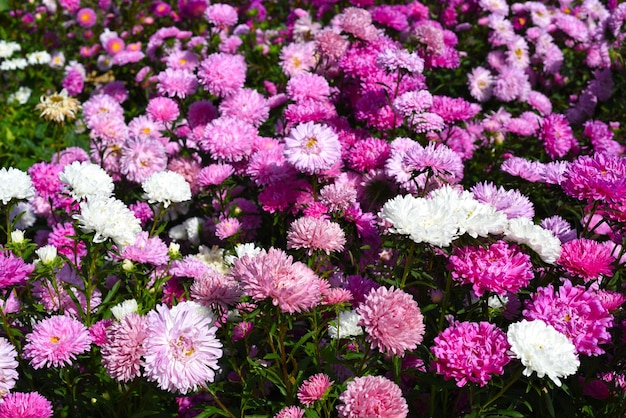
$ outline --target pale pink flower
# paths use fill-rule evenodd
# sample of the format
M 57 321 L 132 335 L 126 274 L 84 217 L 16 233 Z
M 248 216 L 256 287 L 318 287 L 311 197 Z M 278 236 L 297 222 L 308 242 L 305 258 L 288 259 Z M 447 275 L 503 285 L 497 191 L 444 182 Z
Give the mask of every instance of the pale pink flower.
M 293 221 L 290 227 L 287 236 L 287 248 L 293 248 L 298 249 L 303 248 L 307 249 L 310 255 L 315 250 L 321 250 L 329 254 L 336 251 L 342 251 L 346 242 L 345 234 L 340 225 L 327 219 L 310 217 L 306 216 Z
M 338 397 L 341 404 L 337 406 L 337 410 L 341 418 L 362 418 L 366 417 L 389 418 L 405 418 L 408 414 L 408 406 L 406 401 L 403 397 L 400 387 L 392 381 L 382 376 L 366 376 L 362 377 L 356 377 L 348 383 L 346 390 Z

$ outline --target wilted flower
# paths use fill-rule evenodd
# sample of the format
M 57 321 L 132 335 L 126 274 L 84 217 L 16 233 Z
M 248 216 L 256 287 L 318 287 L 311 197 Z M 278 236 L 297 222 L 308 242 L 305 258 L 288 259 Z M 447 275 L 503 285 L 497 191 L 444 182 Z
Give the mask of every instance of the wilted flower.
M 77 99 L 68 96 L 68 91 L 64 89 L 59 93 L 54 93 L 49 96 L 41 96 L 40 102 L 35 108 L 41 112 L 40 116 L 46 120 L 58 123 L 63 123 L 66 119 L 70 121 L 75 119 L 78 111 L 80 110 L 80 103 Z

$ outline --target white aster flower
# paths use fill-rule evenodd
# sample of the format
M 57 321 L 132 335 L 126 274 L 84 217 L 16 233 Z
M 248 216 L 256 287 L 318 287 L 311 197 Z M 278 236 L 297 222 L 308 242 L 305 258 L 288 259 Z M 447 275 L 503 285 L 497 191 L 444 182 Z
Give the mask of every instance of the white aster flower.
M 69 186 L 69 193 L 77 200 L 99 196 L 109 197 L 113 192 L 114 186 L 112 178 L 106 172 L 103 168 L 96 164 L 86 162 L 74 161 L 73 163 L 66 165 L 63 171 L 58 175 L 61 182 Z
M 172 171 L 166 170 L 164 171 L 155 173 L 142 183 L 142 187 L 146 194 L 149 203 L 162 203 L 166 209 L 172 203 L 177 203 L 186 201 L 191 199 L 191 190 L 189 184 L 181 174 Z
M 24 242 L 25 238 L 24 231 L 19 229 L 18 229 L 11 231 L 11 241 L 14 243 L 19 244 Z
M 114 317 L 120 322 L 127 314 L 138 312 L 139 309 L 137 301 L 134 299 L 130 299 L 122 302 L 112 307 L 111 311 Z
M 51 59 L 51 55 L 46 51 L 37 51 L 27 55 L 27 59 L 29 64 L 33 65 L 38 64 L 47 64 L 49 63 Z
M 33 90 L 29 88 L 24 86 L 20 86 L 17 91 L 9 95 L 8 100 L 9 104 L 10 103 L 14 101 L 19 103 L 20 104 L 26 104 L 31 95 L 32 91 Z
M 35 252 L 39 258 L 37 261 L 43 264 L 47 265 L 53 263 L 57 256 L 57 248 L 52 245 L 44 245 L 36 250 Z
M 8 71 L 12 70 L 21 69 L 28 67 L 28 61 L 24 58 L 12 58 L 14 59 L 10 59 L 3 61 L 0 65 L 0 70 L 4 71 Z
M 137 235 L 141 231 L 140 220 L 136 218 L 133 212 L 121 201 L 112 197 L 102 196 L 96 196 L 80 203 L 80 214 L 73 216 L 79 221 L 79 225 L 82 230 L 86 232 L 96 232 L 93 241 L 96 243 L 104 242 L 108 238 L 112 239 L 117 246 L 121 248 L 134 243 Z
M 28 200 L 34 197 L 34 188 L 29 174 L 13 167 L 0 169 L 0 199 L 4 205 L 7 205 L 9 201 L 15 199 L 19 200 L 24 199 Z
M 424 200 L 415 197 L 411 195 L 397 196 L 385 203 L 379 213 L 379 217 L 388 222 L 393 226 L 388 230 L 393 233 L 405 235 L 410 235 L 415 226 L 415 220 L 425 208 L 425 204 Z
M 523 320 L 509 326 L 507 333 L 507 338 L 511 347 L 511 351 L 522 363 L 526 367 L 522 374 L 529 376 L 535 371 L 540 379 L 547 375 L 557 386 L 561 386 L 560 378 L 572 375 L 578 370 L 580 362 L 575 353 L 575 347 L 564 334 L 560 333 L 552 326 L 540 320 L 527 321 Z
M 358 336 L 363 334 L 363 328 L 357 325 L 361 319 L 360 315 L 352 311 L 343 311 L 339 313 L 339 318 L 329 323 L 328 328 L 328 333 L 331 338 L 334 339 L 348 338 L 354 336 Z
M 235 260 L 242 257 L 246 255 L 250 255 L 251 257 L 257 254 L 261 253 L 262 249 L 258 247 L 253 243 L 248 243 L 242 244 L 240 243 L 235 246 L 234 251 L 235 249 L 235 255 L 228 255 L 224 257 L 226 264 L 233 265 Z
M 21 46 L 18 43 L 14 42 L 8 42 L 4 40 L 0 40 L 0 58 L 8 58 L 15 52 L 21 50 Z
M 559 257 L 561 252 L 561 241 L 549 230 L 545 229 L 540 226 L 535 224 L 529 218 L 516 218 L 510 220 L 504 234 L 504 239 L 508 241 L 526 245 L 538 254 L 543 261 L 550 264 L 554 264 Z

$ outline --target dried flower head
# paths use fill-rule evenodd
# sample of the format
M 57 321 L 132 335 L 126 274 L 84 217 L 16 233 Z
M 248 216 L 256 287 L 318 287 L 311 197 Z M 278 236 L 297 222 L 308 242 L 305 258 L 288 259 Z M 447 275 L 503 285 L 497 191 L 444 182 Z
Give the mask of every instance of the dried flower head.
M 36 109 L 41 111 L 40 116 L 48 121 L 52 121 L 58 123 L 64 123 L 66 119 L 69 121 L 75 119 L 77 113 L 80 109 L 80 103 L 77 99 L 68 96 L 68 91 L 64 89 L 59 93 L 54 93 L 48 96 L 42 96 L 40 103 L 36 105 Z

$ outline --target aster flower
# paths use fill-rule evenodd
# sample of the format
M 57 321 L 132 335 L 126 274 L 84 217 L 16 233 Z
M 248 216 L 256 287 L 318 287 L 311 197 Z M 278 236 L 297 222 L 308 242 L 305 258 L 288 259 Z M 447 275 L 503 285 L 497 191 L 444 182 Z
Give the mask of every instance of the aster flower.
M 178 104 L 172 99 L 165 97 L 156 97 L 151 99 L 150 100 L 146 108 L 146 113 L 154 120 L 161 123 L 166 124 L 173 122 L 180 116 L 180 110 Z
M 193 300 L 208 308 L 212 308 L 217 306 L 226 307 L 233 305 L 240 300 L 243 293 L 238 282 L 234 280 L 231 276 L 227 276 L 209 267 L 206 272 L 195 278 L 190 288 L 190 295 Z
M 284 155 L 288 162 L 300 171 L 309 174 L 316 174 L 322 171 L 329 169 L 341 159 L 341 145 L 337 135 L 330 127 L 310 122 L 306 122 L 298 125 L 292 129 L 289 135 L 284 139 L 285 143 Z
M 572 240 L 562 244 L 562 251 L 557 263 L 562 266 L 570 273 L 582 277 L 586 282 L 606 276 L 612 276 L 614 268 L 612 265 L 616 258 L 612 255 L 612 246 L 594 240 L 583 238 Z
M 206 87 L 209 93 L 222 97 L 226 97 L 243 87 L 245 80 L 247 67 L 244 57 L 240 55 L 234 55 L 223 53 L 215 53 L 207 56 L 200 64 L 198 71 L 198 78 L 201 84 Z
M 260 301 L 270 298 L 275 306 L 279 306 L 283 312 L 294 313 L 309 309 L 320 304 L 323 284 L 321 279 L 310 269 L 302 263 L 293 261 L 291 256 L 287 256 L 282 250 L 271 248 L 268 252 L 264 250 L 254 255 L 245 255 L 234 260 L 234 264 L 231 270 L 230 275 L 241 283 L 244 292 L 255 300 Z
M 280 410 L 273 418 L 303 418 L 305 413 L 305 410 L 299 407 L 295 406 L 289 406 Z
M 144 370 L 144 376 L 151 381 L 156 381 L 161 389 L 184 394 L 190 391 L 194 391 L 205 385 L 214 381 L 216 372 L 219 368 L 218 361 L 222 355 L 222 343 L 215 337 L 217 329 L 213 324 L 215 319 L 207 309 L 194 302 L 182 302 L 171 308 L 164 305 L 158 305 L 155 310 L 148 312 L 147 317 L 147 334 L 143 344 L 145 351 L 143 364 Z
M 435 358 L 434 365 L 437 374 L 443 375 L 446 380 L 454 379 L 458 387 L 463 387 L 469 382 L 477 383 L 481 387 L 487 385 L 493 375 L 502 375 L 505 367 L 510 361 L 510 357 L 506 354 L 509 347 L 505 333 L 494 325 L 488 322 L 456 322 L 439 334 L 434 340 L 434 344 L 431 349 Z
M 252 151 L 258 135 L 257 129 L 252 125 L 236 117 L 224 116 L 213 120 L 206 125 L 199 141 L 199 146 L 201 150 L 208 152 L 216 159 L 226 162 L 238 162 L 248 158 Z
M 149 263 L 158 266 L 167 264 L 169 262 L 168 247 L 158 236 L 152 237 L 145 231 L 141 231 L 136 235 L 134 244 L 125 247 L 121 253 L 121 258 L 141 263 Z
M 329 253 L 343 250 L 346 241 L 344 232 L 340 225 L 327 219 L 310 217 L 306 216 L 299 218 L 292 222 L 287 233 L 287 248 L 293 248 L 297 249 L 304 248 L 308 249 L 309 256 L 315 250 L 319 250 Z
M 197 79 L 192 71 L 184 69 L 176 69 L 168 68 L 157 75 L 157 88 L 160 94 L 170 97 L 177 97 L 183 99 L 195 92 L 198 86 Z
M 106 343 L 101 347 L 102 363 L 108 375 L 120 382 L 127 382 L 141 375 L 140 364 L 141 366 L 141 358 L 146 352 L 143 343 L 148 333 L 146 317 L 140 315 L 134 312 L 130 312 L 111 324 L 106 331 Z
M 449 259 L 449 267 L 452 271 L 452 278 L 463 284 L 471 284 L 475 294 L 480 297 L 485 292 L 491 292 L 501 295 L 518 292 L 522 288 L 528 285 L 530 280 L 534 278 L 530 256 L 521 252 L 517 246 L 509 244 L 503 241 L 498 241 L 485 248 L 480 246 L 472 247 L 456 247 Z
M 526 305 L 522 315 L 530 320 L 539 319 L 552 326 L 558 331 L 562 333 L 574 344 L 577 353 L 596 356 L 606 352 L 600 345 L 611 342 L 611 335 L 608 330 L 613 326 L 613 317 L 603 304 L 602 298 L 596 292 L 579 285 L 573 286 L 569 280 L 565 280 L 561 286 L 556 290 L 552 284 L 545 287 L 538 288 Z
M 40 103 L 36 105 L 35 109 L 41 111 L 41 117 L 47 120 L 62 124 L 66 120 L 70 121 L 76 119 L 77 114 L 80 109 L 80 102 L 76 99 L 72 97 L 69 97 L 67 90 L 63 89 L 60 93 L 54 93 L 49 96 L 41 96 Z
M 334 382 L 330 380 L 329 376 L 323 373 L 319 373 L 309 377 L 308 379 L 304 381 L 298 389 L 297 395 L 299 400 L 306 406 L 308 407 L 312 405 L 317 401 L 323 399 L 326 393 Z
M 349 338 L 355 336 L 363 335 L 363 329 L 359 324 L 362 319 L 360 315 L 353 311 L 341 311 L 336 319 L 330 322 L 328 326 L 328 334 L 333 339 L 340 339 Z
M 510 220 L 504 234 L 507 241 L 513 242 L 526 245 L 536 252 L 543 261 L 549 264 L 554 264 L 559 257 L 561 252 L 561 242 L 551 231 L 545 229 L 540 226 L 535 224 L 529 218 L 516 218 Z
M 531 219 L 534 217 L 535 213 L 533 204 L 528 197 L 524 196 L 517 190 L 507 190 L 502 187 L 496 187 L 492 182 L 482 182 L 475 185 L 470 189 L 474 197 L 477 201 L 489 204 L 497 210 L 506 214 L 507 218 L 512 218 L 523 217 Z
M 129 180 L 140 184 L 153 174 L 164 170 L 167 166 L 168 159 L 166 149 L 159 140 L 145 137 L 129 138 L 121 149 L 120 162 L 120 171 Z
M 145 193 L 149 203 L 162 203 L 166 209 L 172 203 L 180 203 L 191 199 L 191 189 L 189 184 L 182 175 L 172 171 L 166 170 L 152 175 L 142 183 L 142 187 Z
M 358 306 L 355 312 L 362 318 L 359 324 L 365 326 L 366 341 L 370 342 L 371 346 L 386 354 L 395 355 L 403 357 L 406 350 L 414 350 L 422 341 L 425 330 L 424 319 L 420 309 L 411 295 L 399 289 L 381 287 L 370 291 L 366 296 L 364 301 Z
M 578 144 L 565 115 L 552 113 L 544 117 L 540 127 L 539 138 L 544 142 L 544 146 L 549 156 L 553 159 L 560 157 L 564 157 L 570 150 L 574 146 Z
M 32 199 L 36 193 L 30 175 L 18 169 L 12 167 L 6 168 L 0 168 L 0 199 L 5 206 L 12 200 L 25 200 Z
M 289 43 L 281 49 L 280 56 L 280 64 L 284 73 L 291 77 L 293 77 L 310 71 L 316 65 L 315 48 L 315 42 L 305 42 L 303 43 Z
M 35 265 L 26 263 L 24 261 L 21 257 L 16 257 L 9 251 L 0 251 L 0 289 L 4 289 L 10 286 L 21 285 L 25 283 L 29 275 L 35 270 Z
M 406 401 L 403 397 L 400 387 L 390 380 L 382 376 L 366 376 L 362 377 L 356 377 L 348 383 L 346 389 L 339 397 L 341 404 L 336 407 L 341 418 L 360 418 L 367 417 L 404 418 L 408 416 L 408 406 Z
M 561 386 L 561 379 L 574 374 L 578 369 L 580 362 L 575 352 L 575 348 L 565 335 L 559 332 L 552 326 L 541 320 L 528 321 L 526 319 L 510 325 L 507 332 L 507 339 L 511 347 L 511 352 L 525 367 L 523 374 L 530 377 L 534 371 L 541 378 L 547 375 L 557 386 Z
M 18 365 L 17 358 L 17 352 L 11 343 L 5 337 L 0 337 L 0 398 L 4 398 L 13 388 L 18 378 L 18 374 L 17 369 Z
M 488 100 L 492 94 L 494 79 L 490 71 L 483 67 L 479 66 L 473 69 L 468 75 L 468 85 L 470 89 L 470 94 L 477 100 L 481 102 Z
M 23 357 L 29 360 L 33 368 L 38 369 L 45 367 L 63 367 L 71 365 L 77 356 L 89 350 L 90 345 L 92 341 L 87 328 L 78 320 L 69 316 L 57 315 L 43 320 L 34 325 L 32 332 L 26 335 L 26 343 L 23 348 Z
M 582 156 L 570 164 L 564 180 L 561 185 L 566 194 L 577 199 L 591 202 L 599 200 L 605 200 L 611 202 L 616 202 L 621 201 L 626 194 L 626 158 L 601 154 L 595 154 L 592 156 Z
M 80 203 L 80 213 L 73 216 L 79 223 L 79 227 L 86 232 L 95 232 L 93 240 L 96 243 L 104 242 L 108 238 L 112 239 L 116 245 L 121 248 L 127 245 L 132 245 L 135 241 L 136 236 L 141 230 L 140 222 L 122 201 L 112 197 L 97 196 L 86 201 Z
M 0 405 L 0 416 L 6 417 L 25 418 L 52 418 L 53 410 L 51 402 L 37 392 L 26 393 L 18 392 L 12 392 L 3 397 L 3 401 Z
M 135 313 L 138 312 L 139 308 L 137 301 L 134 299 L 128 299 L 112 307 L 111 308 L 111 312 L 116 320 L 120 321 L 126 316 L 131 313 Z
M 78 200 L 95 197 L 107 197 L 112 195 L 114 186 L 112 178 L 106 172 L 103 168 L 96 164 L 85 162 L 75 161 L 70 164 L 66 165 L 63 170 L 59 175 L 60 181 L 68 186 L 68 192 L 74 199 Z

